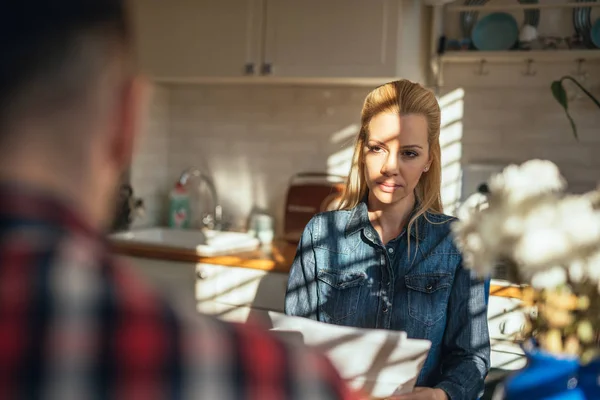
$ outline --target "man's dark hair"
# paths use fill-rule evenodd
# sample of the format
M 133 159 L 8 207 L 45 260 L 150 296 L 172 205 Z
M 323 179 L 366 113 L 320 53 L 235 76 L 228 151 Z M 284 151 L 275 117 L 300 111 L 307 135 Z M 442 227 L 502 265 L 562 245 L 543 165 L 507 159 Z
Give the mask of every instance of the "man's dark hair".
M 0 97 L 0 141 L 14 117 L 31 113 L 38 115 L 54 111 L 65 104 L 76 104 L 78 95 L 84 94 L 89 83 L 100 70 L 110 62 L 110 55 L 120 48 L 128 50 L 130 37 L 125 0 L 9 0 L 2 4 L 0 15 Z

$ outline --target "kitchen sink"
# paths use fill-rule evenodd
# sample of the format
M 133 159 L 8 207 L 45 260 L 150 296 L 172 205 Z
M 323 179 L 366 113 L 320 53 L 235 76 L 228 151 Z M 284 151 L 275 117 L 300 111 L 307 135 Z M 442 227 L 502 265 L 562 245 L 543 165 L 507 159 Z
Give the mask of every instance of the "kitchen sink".
M 259 240 L 250 234 L 238 232 L 210 230 L 176 229 L 160 227 L 155 228 L 137 229 L 110 234 L 109 239 L 118 244 L 123 244 L 140 245 L 144 246 L 193 252 L 199 256 L 204 256 L 208 257 L 236 252 L 248 251 L 256 249 L 260 244 Z

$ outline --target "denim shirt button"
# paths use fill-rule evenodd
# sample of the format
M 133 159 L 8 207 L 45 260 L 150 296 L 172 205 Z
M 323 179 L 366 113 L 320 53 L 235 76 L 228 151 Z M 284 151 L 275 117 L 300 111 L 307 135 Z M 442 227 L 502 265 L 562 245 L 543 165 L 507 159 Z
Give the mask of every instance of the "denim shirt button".
M 388 252 L 391 254 L 394 253 L 394 249 L 392 248 L 388 248 Z
M 433 286 L 431 285 L 427 285 L 426 288 L 426 290 L 430 291 L 431 289 L 432 291 Z
M 383 310 L 384 313 L 387 313 L 388 312 L 388 308 L 387 305 L 384 305 L 382 310 Z

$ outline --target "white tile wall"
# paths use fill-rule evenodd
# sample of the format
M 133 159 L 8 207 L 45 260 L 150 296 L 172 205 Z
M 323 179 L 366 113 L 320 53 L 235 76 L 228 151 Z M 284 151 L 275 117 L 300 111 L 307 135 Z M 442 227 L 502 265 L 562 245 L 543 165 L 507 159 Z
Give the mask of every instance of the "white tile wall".
M 277 226 L 281 226 L 287 184 L 293 174 L 304 171 L 327 171 L 334 158 L 329 158 L 351 145 L 358 128 L 361 105 L 369 89 L 327 86 L 311 87 L 286 85 L 278 86 L 234 86 L 203 85 L 199 86 L 173 86 L 160 88 L 154 106 L 147 141 L 139 146 L 132 169 L 132 182 L 138 194 L 150 196 L 148 210 L 151 215 L 148 221 L 153 223 L 165 221 L 163 201 L 158 198 L 166 195 L 185 167 L 196 166 L 208 171 L 213 177 L 226 217 L 237 227 L 244 226 L 248 214 L 253 207 L 266 209 L 276 216 Z M 206 207 L 211 207 L 211 201 L 206 191 L 202 189 Z M 347 164 L 342 163 L 337 170 L 347 171 Z M 160 154 L 151 150 L 160 148 Z
M 575 141 L 569 123 L 562 109 L 553 98 L 550 89 L 551 81 L 567 74 L 574 74 L 577 66 L 573 63 L 557 65 L 536 65 L 537 73 L 535 77 L 526 77 L 521 74 L 525 66 L 487 65 L 488 75 L 482 77 L 474 74 L 475 65 L 451 65 L 446 71 L 444 92 L 450 92 L 459 87 L 464 91 L 464 115 L 462 119 L 462 164 L 473 163 L 500 164 L 519 163 L 532 158 L 546 158 L 556 163 L 569 183 L 569 190 L 577 192 L 593 189 L 600 180 L 600 111 L 587 97 L 573 98 L 569 104 L 570 112 L 576 123 L 580 140 Z M 596 97 L 600 99 L 600 63 L 583 66 L 588 73 L 583 83 Z M 575 96 L 582 93 L 567 84 L 571 95 Z
M 134 191 L 134 195 L 143 199 L 146 211 L 143 217 L 133 221 L 133 227 L 143 227 L 161 225 L 166 221 L 166 205 L 168 168 L 169 116 L 169 92 L 166 88 L 156 87 L 150 112 L 150 117 L 143 134 L 137 141 L 135 153 L 130 171 L 130 180 Z
M 162 87 L 157 92 L 150 125 L 145 140 L 141 142 L 132 169 L 132 182 L 139 196 L 144 197 L 148 210 L 147 224 L 164 223 L 166 216 L 165 204 L 168 192 L 184 168 L 192 165 L 204 168 L 214 177 L 224 211 L 236 226 L 241 226 L 252 207 L 266 208 L 276 216 L 280 228 L 286 187 L 289 179 L 294 173 L 302 171 L 325 171 L 341 159 L 340 172 L 347 169 L 347 157 L 342 154 L 351 144 L 357 131 L 361 106 L 369 88 L 357 87 L 270 85 L 193 85 Z M 449 66 L 445 72 L 445 86 L 441 96 L 460 88 L 465 92 L 462 98 L 443 106 L 444 125 L 442 141 L 455 143 L 443 156 L 449 165 L 444 172 L 446 191 L 445 197 L 449 202 L 456 197 L 456 189 L 450 187 L 460 173 L 459 164 L 474 163 L 508 164 L 540 156 L 555 161 L 563 171 L 573 191 L 583 191 L 595 187 L 600 175 L 600 111 L 586 99 L 574 101 L 571 107 L 580 132 L 580 143 L 574 140 L 563 112 L 553 100 L 549 89 L 550 81 L 574 69 L 573 65 L 549 68 L 537 66 L 539 72 L 534 78 L 521 76 L 522 66 L 488 66 L 489 74 L 484 77 L 474 76 L 475 65 Z M 599 76 L 591 73 L 586 83 L 598 97 Z
M 194 165 L 207 169 L 214 178 L 224 211 L 236 226 L 243 224 L 252 207 L 266 209 L 276 216 L 279 226 L 282 218 L 287 184 L 293 174 L 304 171 L 327 171 L 329 157 L 344 148 L 346 143 L 332 142 L 332 138 L 338 132 L 350 126 L 357 126 L 363 99 L 368 91 L 363 88 L 279 86 L 208 86 L 174 87 L 170 89 L 170 103 L 172 112 L 169 153 L 169 179 L 174 181 L 185 167 Z M 357 128 L 353 128 L 353 134 L 357 134 Z

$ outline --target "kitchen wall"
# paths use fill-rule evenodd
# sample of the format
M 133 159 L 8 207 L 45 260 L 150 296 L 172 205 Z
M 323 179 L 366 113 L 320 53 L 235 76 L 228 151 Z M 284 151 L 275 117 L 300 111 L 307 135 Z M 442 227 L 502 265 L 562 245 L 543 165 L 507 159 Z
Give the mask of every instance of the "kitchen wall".
M 579 192 L 593 189 L 600 180 L 600 109 L 578 89 L 566 83 L 570 98 L 569 109 L 578 129 L 579 141 L 575 140 L 565 113 L 551 95 L 550 82 L 568 74 L 576 75 L 577 65 L 573 63 L 536 64 L 532 67 L 537 73 L 533 76 L 524 76 L 525 65 L 517 64 L 510 65 L 490 64 L 485 67 L 487 75 L 477 75 L 477 64 L 449 65 L 445 68 L 443 93 L 456 97 L 458 91 L 463 93 L 463 116 L 455 121 L 461 130 L 462 164 L 483 164 L 504 165 L 510 163 L 519 163 L 532 158 L 550 159 L 558 165 L 568 182 L 570 191 Z M 600 99 L 600 63 L 596 62 L 582 65 L 583 77 L 580 81 Z
M 165 223 L 168 192 L 184 168 L 194 165 L 209 171 L 214 177 L 225 215 L 236 227 L 242 227 L 252 207 L 265 208 L 277 216 L 280 229 L 286 188 L 290 177 L 299 171 L 317 171 L 346 172 L 351 153 L 350 146 L 357 131 L 361 105 L 369 89 L 361 87 L 269 85 L 184 85 L 160 87 L 157 91 L 146 136 L 139 144 L 132 168 L 132 183 L 138 195 L 145 199 L 148 217 L 135 223 L 140 226 Z M 564 113 L 551 97 L 549 82 L 572 70 L 575 65 L 539 66 L 535 77 L 522 77 L 523 66 L 487 66 L 489 74 L 482 76 L 475 75 L 477 65 L 446 66 L 444 87 L 440 94 L 443 116 L 442 142 L 444 149 L 444 196 L 450 213 L 455 200 L 459 200 L 461 165 L 474 163 L 504 165 L 537 157 L 554 160 L 563 171 L 573 191 L 588 190 L 596 186 L 600 173 L 600 111 L 586 99 L 574 100 L 571 106 L 580 133 L 580 143 L 574 140 Z M 585 83 L 598 95 L 599 76 L 591 73 L 596 65 L 586 65 L 589 76 Z
M 166 213 L 168 189 L 168 160 L 169 152 L 168 146 L 170 137 L 169 132 L 169 89 L 159 86 L 154 88 L 153 99 L 149 115 L 143 134 L 137 141 L 130 171 L 130 181 L 134 191 L 134 195 L 144 200 L 145 213 L 144 217 L 134 220 L 133 227 L 140 227 L 156 226 L 164 223 Z
M 550 89 L 551 82 L 565 75 L 573 75 L 600 99 L 600 60 L 596 59 L 579 62 L 568 53 L 566 41 L 557 41 L 557 46 L 564 51 L 554 55 L 551 49 L 547 51 L 547 62 L 533 62 L 528 68 L 525 60 L 519 60 L 508 56 L 499 61 L 489 60 L 482 69 L 478 59 L 468 63 L 446 63 L 443 70 L 443 94 L 451 93 L 454 97 L 461 91 L 464 115 L 456 120 L 454 126 L 446 128 L 453 131 L 454 136 L 461 136 L 461 165 L 478 164 L 500 166 L 510 163 L 519 163 L 532 158 L 545 158 L 555 162 L 568 180 L 570 191 L 577 192 L 591 190 L 600 179 L 600 110 L 573 85 L 569 85 L 570 103 L 569 107 L 579 131 L 580 141 L 574 139 L 565 113 L 552 96 Z M 542 8 L 537 12 L 511 9 L 503 10 L 514 17 L 520 28 L 527 20 L 538 20 L 537 33 L 541 41 L 532 43 L 534 48 L 544 47 L 544 38 L 570 38 L 575 32 L 573 25 L 573 8 Z M 442 18 L 443 31 L 448 39 L 463 39 L 461 23 L 464 13 L 451 12 L 447 9 Z M 515 5 L 514 0 L 496 0 L 493 6 Z M 600 16 L 600 8 L 592 8 L 590 16 L 591 22 Z M 493 11 L 489 10 L 478 13 L 473 17 L 480 20 Z M 563 0 L 545 0 L 547 4 L 561 4 Z
M 236 227 L 245 225 L 245 219 L 253 207 L 268 210 L 277 217 L 277 222 L 281 226 L 286 190 L 290 178 L 293 174 L 304 171 L 347 172 L 352 142 L 358 130 L 361 106 L 368 89 L 363 87 L 270 85 L 199 85 L 162 87 L 159 91 L 159 96 L 155 102 L 147 139 L 140 146 L 137 154 L 132 183 L 140 195 L 150 194 L 153 206 L 149 208 L 149 219 L 145 222 L 139 221 L 138 225 L 165 221 L 166 211 L 157 197 L 166 195 L 185 167 L 196 166 L 208 171 L 213 176 L 226 218 Z M 211 201 L 207 193 L 203 192 L 208 207 Z M 165 114 L 168 114 L 168 128 L 165 130 Z M 136 176 L 135 169 L 142 170 Z M 169 158 L 165 164 L 166 152 Z

